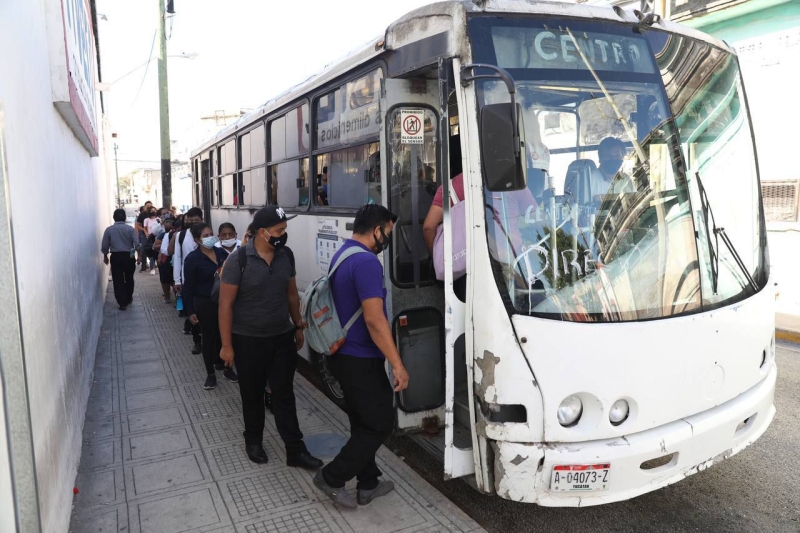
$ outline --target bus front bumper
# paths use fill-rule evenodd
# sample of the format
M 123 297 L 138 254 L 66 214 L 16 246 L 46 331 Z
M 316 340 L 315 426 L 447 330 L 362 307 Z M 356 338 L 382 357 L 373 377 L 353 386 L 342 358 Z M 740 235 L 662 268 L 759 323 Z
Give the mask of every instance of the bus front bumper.
M 494 483 L 497 494 L 503 498 L 546 506 L 590 506 L 626 500 L 679 481 L 739 452 L 759 438 L 766 430 L 774 417 L 775 408 L 773 403 L 777 372 L 774 362 L 770 371 L 760 383 L 737 397 L 710 410 L 652 429 L 620 438 L 576 443 L 518 443 L 494 441 Z M 607 490 L 562 492 L 550 490 L 553 467 L 557 465 L 592 465 L 609 462 L 609 482 Z M 641 469 L 642 463 L 671 455 L 665 465 L 650 469 Z

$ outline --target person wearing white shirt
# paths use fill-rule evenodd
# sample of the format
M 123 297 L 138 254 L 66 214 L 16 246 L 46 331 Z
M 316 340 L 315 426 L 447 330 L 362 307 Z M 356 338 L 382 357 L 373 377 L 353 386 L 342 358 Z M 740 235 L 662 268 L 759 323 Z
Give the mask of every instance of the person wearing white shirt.
M 237 235 L 236 230 L 233 224 L 229 222 L 221 223 L 218 230 L 218 236 L 219 240 L 215 246 L 225 250 L 230 254 L 237 250 L 241 245 L 241 241 L 237 239 Z
M 200 208 L 194 207 L 187 211 L 184 217 L 184 229 L 174 235 L 170 242 L 169 247 L 173 249 L 173 275 L 176 293 L 181 293 L 184 277 L 183 264 L 186 257 L 197 248 L 197 244 L 192 236 L 190 231 L 192 226 L 197 223 L 203 222 L 203 212 Z M 192 354 L 199 354 L 202 350 L 200 330 L 199 326 L 193 326 L 189 321 L 187 316 L 184 325 L 184 334 L 192 334 L 194 342 L 192 350 Z M 185 316 L 185 312 L 181 311 L 178 316 Z

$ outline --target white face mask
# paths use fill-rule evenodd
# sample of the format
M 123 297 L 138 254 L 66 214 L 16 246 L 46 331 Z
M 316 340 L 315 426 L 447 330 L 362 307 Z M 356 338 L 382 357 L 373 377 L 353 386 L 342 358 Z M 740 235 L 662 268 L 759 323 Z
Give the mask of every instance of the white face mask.
M 236 245 L 237 240 L 234 237 L 233 239 L 229 239 L 221 240 L 220 242 L 223 247 L 232 247 Z

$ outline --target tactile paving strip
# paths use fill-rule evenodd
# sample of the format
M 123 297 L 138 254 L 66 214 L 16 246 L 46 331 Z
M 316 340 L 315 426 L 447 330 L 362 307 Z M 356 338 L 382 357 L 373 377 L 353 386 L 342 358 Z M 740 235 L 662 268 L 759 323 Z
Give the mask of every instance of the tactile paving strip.
M 217 418 L 234 417 L 242 417 L 242 408 L 240 398 L 233 396 L 228 396 L 200 402 L 190 403 L 186 404 L 191 419 L 196 422 Z
M 244 428 L 242 417 L 239 417 L 215 420 L 211 423 L 200 425 L 196 425 L 195 429 L 202 441 L 208 446 L 212 446 L 232 441 L 241 441 Z
M 196 383 L 202 385 L 205 381 L 207 375 L 203 366 L 199 365 L 193 369 L 173 371 L 173 374 L 178 382 L 184 384 Z
M 277 518 L 263 521 L 247 525 L 245 529 L 246 533 L 298 533 L 302 532 L 315 533 L 330 533 L 334 531 L 325 523 L 325 519 L 317 509 L 308 509 Z
M 254 470 L 268 465 L 262 465 L 251 462 L 246 455 L 243 442 L 237 442 L 236 444 L 211 450 L 210 454 L 210 458 L 216 466 L 221 476 L 228 476 Z M 269 458 L 270 464 L 281 464 L 281 458 L 270 444 L 264 442 L 263 446 Z
M 228 482 L 226 484 L 238 514 L 243 517 L 269 510 L 273 510 L 289 505 L 308 501 L 309 497 L 298 486 L 297 481 L 289 471 L 277 471 L 262 476 L 246 478 Z
M 204 367 L 201 355 L 196 355 L 192 354 L 188 355 L 180 355 L 170 354 L 168 358 L 171 367 L 173 371 L 182 370 L 198 370 L 199 367 Z

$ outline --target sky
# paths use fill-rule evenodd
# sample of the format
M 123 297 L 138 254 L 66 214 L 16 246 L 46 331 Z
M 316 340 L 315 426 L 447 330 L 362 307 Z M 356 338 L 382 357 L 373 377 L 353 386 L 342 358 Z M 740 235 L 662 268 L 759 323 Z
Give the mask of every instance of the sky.
M 175 0 L 175 15 L 167 20 L 167 53 L 174 56 L 197 54 L 195 59 L 173 57 L 168 59 L 170 134 L 173 144 L 173 157 L 185 157 L 205 136 L 199 118 L 217 111 L 256 107 L 323 68 L 327 64 L 372 39 L 383 35 L 388 25 L 408 12 L 433 0 L 290 0 Z M 158 22 L 158 0 L 97 0 L 98 25 L 103 83 L 112 83 L 109 91 L 104 92 L 105 112 L 117 137 L 120 175 L 124 175 L 134 168 L 160 168 L 160 139 L 157 60 L 159 43 L 154 40 Z

